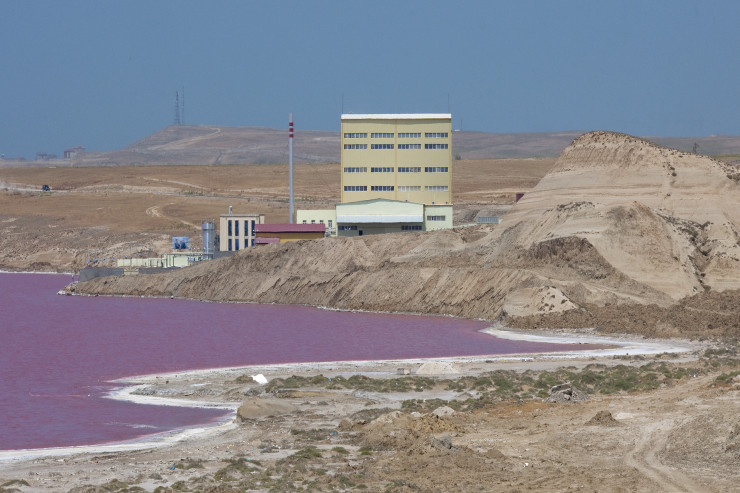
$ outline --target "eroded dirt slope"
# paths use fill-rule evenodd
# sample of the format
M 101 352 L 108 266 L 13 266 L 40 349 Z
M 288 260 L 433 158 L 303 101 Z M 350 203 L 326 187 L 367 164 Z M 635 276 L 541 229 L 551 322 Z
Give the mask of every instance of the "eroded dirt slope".
M 669 307 L 681 298 L 705 292 L 740 289 L 740 199 L 736 169 L 714 160 L 661 147 L 627 135 L 596 131 L 575 140 L 563 153 L 552 170 L 512 210 L 502 225 L 491 227 L 471 227 L 442 232 L 331 239 L 269 246 L 263 249 L 241 252 L 232 258 L 163 275 L 95 280 L 75 289 L 84 293 L 174 296 L 229 301 L 300 303 L 341 308 L 438 313 L 494 319 L 502 315 L 517 316 L 544 315 L 588 308 L 632 304 Z

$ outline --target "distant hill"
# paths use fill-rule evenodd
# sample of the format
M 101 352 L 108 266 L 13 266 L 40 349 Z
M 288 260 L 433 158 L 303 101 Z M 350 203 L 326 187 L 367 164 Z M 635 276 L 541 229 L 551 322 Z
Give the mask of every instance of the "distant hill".
M 288 161 L 287 130 L 253 127 L 169 126 L 119 151 L 105 154 L 111 164 L 251 164 L 284 163 Z M 583 133 L 579 131 L 552 133 L 495 134 L 471 131 L 457 131 L 452 134 L 452 155 L 464 159 L 507 158 L 543 156 L 555 157 L 576 138 Z M 340 132 L 299 130 L 295 132 L 294 149 L 294 159 L 295 163 L 340 162 Z
M 255 164 L 286 163 L 288 159 L 287 130 L 257 127 L 202 126 L 169 126 L 120 150 L 107 152 L 90 152 L 70 160 L 28 161 L 0 160 L 0 166 L 70 165 L 85 166 L 108 166 L 199 164 Z M 473 131 L 455 131 L 452 135 L 452 154 L 455 159 L 470 159 L 556 157 L 575 139 L 585 132 L 579 131 L 498 134 Z M 301 163 L 338 162 L 340 158 L 340 132 L 308 130 L 296 130 L 294 144 L 294 162 Z M 690 153 L 697 144 L 697 153 L 708 155 L 725 155 L 740 154 L 740 136 L 712 136 L 697 138 L 650 137 L 650 141 Z

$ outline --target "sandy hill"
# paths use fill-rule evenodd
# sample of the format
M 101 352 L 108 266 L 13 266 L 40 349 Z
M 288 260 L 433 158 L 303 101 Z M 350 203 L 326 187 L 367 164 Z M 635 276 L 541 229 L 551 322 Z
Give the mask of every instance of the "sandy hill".
M 590 289 L 588 282 L 578 287 L 585 294 L 577 296 L 582 303 L 594 296 L 605 301 L 633 301 L 665 304 L 705 290 L 738 289 L 740 285 L 740 201 L 737 170 L 719 161 L 658 146 L 644 140 L 620 134 L 596 132 L 578 138 L 562 154 L 554 167 L 514 209 L 507 219 L 509 241 L 522 248 L 578 239 L 586 241 L 611 269 L 642 287 L 625 289 L 619 283 L 613 288 Z M 563 290 L 573 294 L 570 279 L 558 279 Z
M 511 210 L 500 226 L 462 228 L 451 231 L 341 238 L 277 245 L 244 251 L 230 258 L 163 275 L 96 280 L 79 287 L 79 292 L 190 297 L 229 301 L 300 303 L 341 308 L 438 313 L 494 319 L 504 314 L 511 317 L 576 312 L 586 307 L 655 305 L 658 311 L 689 295 L 740 289 L 740 193 L 737 169 L 709 158 L 660 147 L 644 140 L 617 133 L 593 132 L 578 138 L 563 152 L 551 172 Z

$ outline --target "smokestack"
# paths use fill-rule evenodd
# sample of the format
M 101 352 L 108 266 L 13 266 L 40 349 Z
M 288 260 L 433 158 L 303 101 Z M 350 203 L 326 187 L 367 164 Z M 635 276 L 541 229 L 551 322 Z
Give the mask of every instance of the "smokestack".
M 294 132 L 293 119 L 293 115 L 291 112 L 289 115 L 289 180 L 290 184 L 289 191 L 290 196 L 289 200 L 290 218 L 290 224 L 294 224 L 294 188 L 293 165 L 293 140 Z

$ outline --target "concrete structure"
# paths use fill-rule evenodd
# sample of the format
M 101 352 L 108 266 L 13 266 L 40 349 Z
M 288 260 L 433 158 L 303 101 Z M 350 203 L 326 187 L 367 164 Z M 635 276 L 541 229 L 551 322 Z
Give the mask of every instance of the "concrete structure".
M 257 224 L 255 227 L 255 244 L 283 243 L 293 241 L 323 238 L 326 230 L 324 224 Z
M 370 200 L 336 205 L 336 212 L 337 236 L 353 236 L 412 231 L 427 231 L 452 228 L 452 206 L 446 205 L 442 206 L 418 204 L 404 201 L 395 201 L 383 199 L 372 199 Z M 305 211 L 325 213 L 329 211 Z
M 452 228 L 453 207 L 452 203 L 451 114 L 342 114 L 341 119 L 341 203 L 336 206 L 336 210 L 301 210 L 297 212 L 297 223 L 302 224 L 326 224 L 329 235 L 348 236 L 408 231 L 427 231 Z
M 424 205 L 424 231 L 430 231 L 444 229 L 451 229 L 453 226 L 453 205 Z
M 356 236 L 406 231 L 423 231 L 424 213 L 424 205 L 400 201 L 395 201 L 380 199 L 372 199 L 370 200 L 342 204 L 338 204 L 336 210 L 337 214 L 338 236 Z
M 256 225 L 265 223 L 265 214 L 233 214 L 230 207 L 230 214 L 220 215 L 220 239 L 219 243 L 220 251 L 236 251 L 254 246 L 255 234 L 255 227 Z
M 298 210 L 296 213 L 296 224 L 323 224 L 326 228 L 326 234 L 332 236 L 336 236 L 337 232 L 336 223 L 337 223 L 336 218 L 337 214 L 335 209 L 324 209 L 320 210 Z
M 341 119 L 341 203 L 347 203 L 379 198 L 426 204 L 451 204 L 452 172 L 451 161 L 451 114 L 342 114 Z
M 139 258 L 131 258 L 117 259 L 116 263 L 117 267 L 128 269 L 155 268 L 179 268 L 186 267 L 205 260 L 209 260 L 213 256 L 204 254 L 203 252 L 174 252 L 165 254 L 161 257 Z
M 70 148 L 65 150 L 64 153 L 64 158 L 67 159 L 72 159 L 81 155 L 85 153 L 85 147 L 83 146 L 75 146 L 74 148 Z

